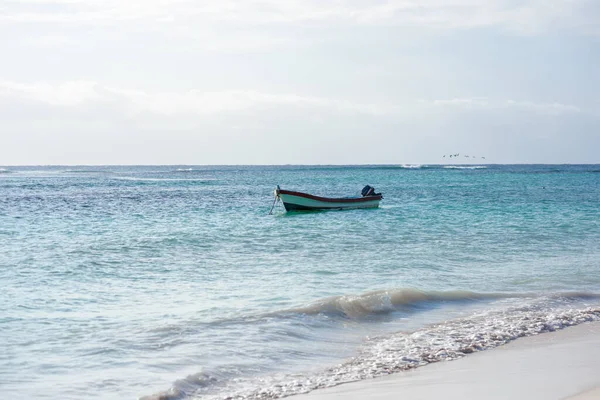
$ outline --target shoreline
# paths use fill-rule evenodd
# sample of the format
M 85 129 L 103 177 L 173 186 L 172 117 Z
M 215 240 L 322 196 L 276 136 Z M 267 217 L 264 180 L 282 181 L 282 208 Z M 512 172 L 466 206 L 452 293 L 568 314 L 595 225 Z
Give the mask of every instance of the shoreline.
M 450 362 L 441 362 L 381 377 L 353 382 L 293 396 L 294 400 L 374 399 L 381 400 L 394 400 L 399 398 L 428 400 L 432 399 L 477 399 L 498 400 L 503 399 L 522 400 L 587 400 L 600 399 L 600 322 L 587 322 L 555 331 L 517 339 L 500 347 L 472 354 Z

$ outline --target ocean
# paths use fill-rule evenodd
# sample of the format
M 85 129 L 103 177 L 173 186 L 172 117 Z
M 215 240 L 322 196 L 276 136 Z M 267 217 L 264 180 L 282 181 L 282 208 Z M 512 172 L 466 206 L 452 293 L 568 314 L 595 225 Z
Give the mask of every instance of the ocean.
M 517 338 L 600 319 L 600 165 L 429 165 L 291 166 L 204 166 L 0 167 L 0 389 L 5 399 L 269 399 L 412 368 L 498 346 Z M 367 183 L 385 196 L 379 209 L 286 213 L 280 205 L 269 215 L 275 186 L 325 196 L 357 195 Z

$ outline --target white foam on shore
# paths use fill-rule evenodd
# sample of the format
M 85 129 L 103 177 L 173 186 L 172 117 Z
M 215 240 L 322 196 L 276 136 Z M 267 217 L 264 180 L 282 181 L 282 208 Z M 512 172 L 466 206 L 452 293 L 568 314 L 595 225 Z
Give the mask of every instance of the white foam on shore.
M 399 373 L 375 379 L 355 382 L 294 397 L 300 400 L 331 400 L 335 399 L 356 400 L 376 398 L 380 400 L 413 399 L 437 399 L 454 400 L 475 399 L 498 400 L 596 400 L 600 399 L 600 376 L 597 372 L 600 368 L 600 322 L 590 322 L 552 333 L 532 336 L 517 340 L 490 352 L 483 352 L 449 363 L 439 363 L 407 373 Z
M 184 392 L 179 388 L 169 391 L 172 395 L 163 398 L 189 398 L 242 400 L 273 399 L 309 392 L 316 389 L 336 386 L 344 383 L 388 375 L 395 372 L 408 370 L 439 361 L 458 359 L 468 354 L 497 347 L 519 338 L 557 330 L 589 321 L 600 321 L 600 308 L 570 309 L 556 309 L 545 307 L 540 301 L 525 307 L 513 307 L 481 313 L 468 318 L 449 321 L 423 328 L 411 333 L 399 333 L 388 336 L 369 338 L 357 356 L 346 362 L 311 375 L 270 376 L 245 379 L 240 379 L 218 394 L 210 394 L 201 390 Z

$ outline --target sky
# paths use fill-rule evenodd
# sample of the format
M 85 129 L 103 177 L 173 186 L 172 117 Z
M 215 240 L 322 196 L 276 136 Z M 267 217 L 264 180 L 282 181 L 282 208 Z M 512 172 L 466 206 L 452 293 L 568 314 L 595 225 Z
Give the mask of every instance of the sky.
M 459 153 L 492 163 L 600 163 L 600 2 L 596 0 L 335 0 L 0 0 L 0 165 L 212 164 L 375 164 L 446 163 L 445 155 Z

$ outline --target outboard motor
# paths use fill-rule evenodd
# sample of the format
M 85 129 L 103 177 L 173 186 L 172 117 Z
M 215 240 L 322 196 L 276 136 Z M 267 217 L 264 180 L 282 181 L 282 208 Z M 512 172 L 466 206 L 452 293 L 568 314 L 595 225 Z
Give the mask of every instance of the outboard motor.
M 363 197 L 369 196 L 370 194 L 371 196 L 374 191 L 374 188 L 369 185 L 367 185 L 362 189 L 361 193 Z
M 372 196 L 377 196 L 381 194 L 379 193 L 375 193 L 375 189 L 369 185 L 367 185 L 362 189 L 361 193 L 363 197 Z

